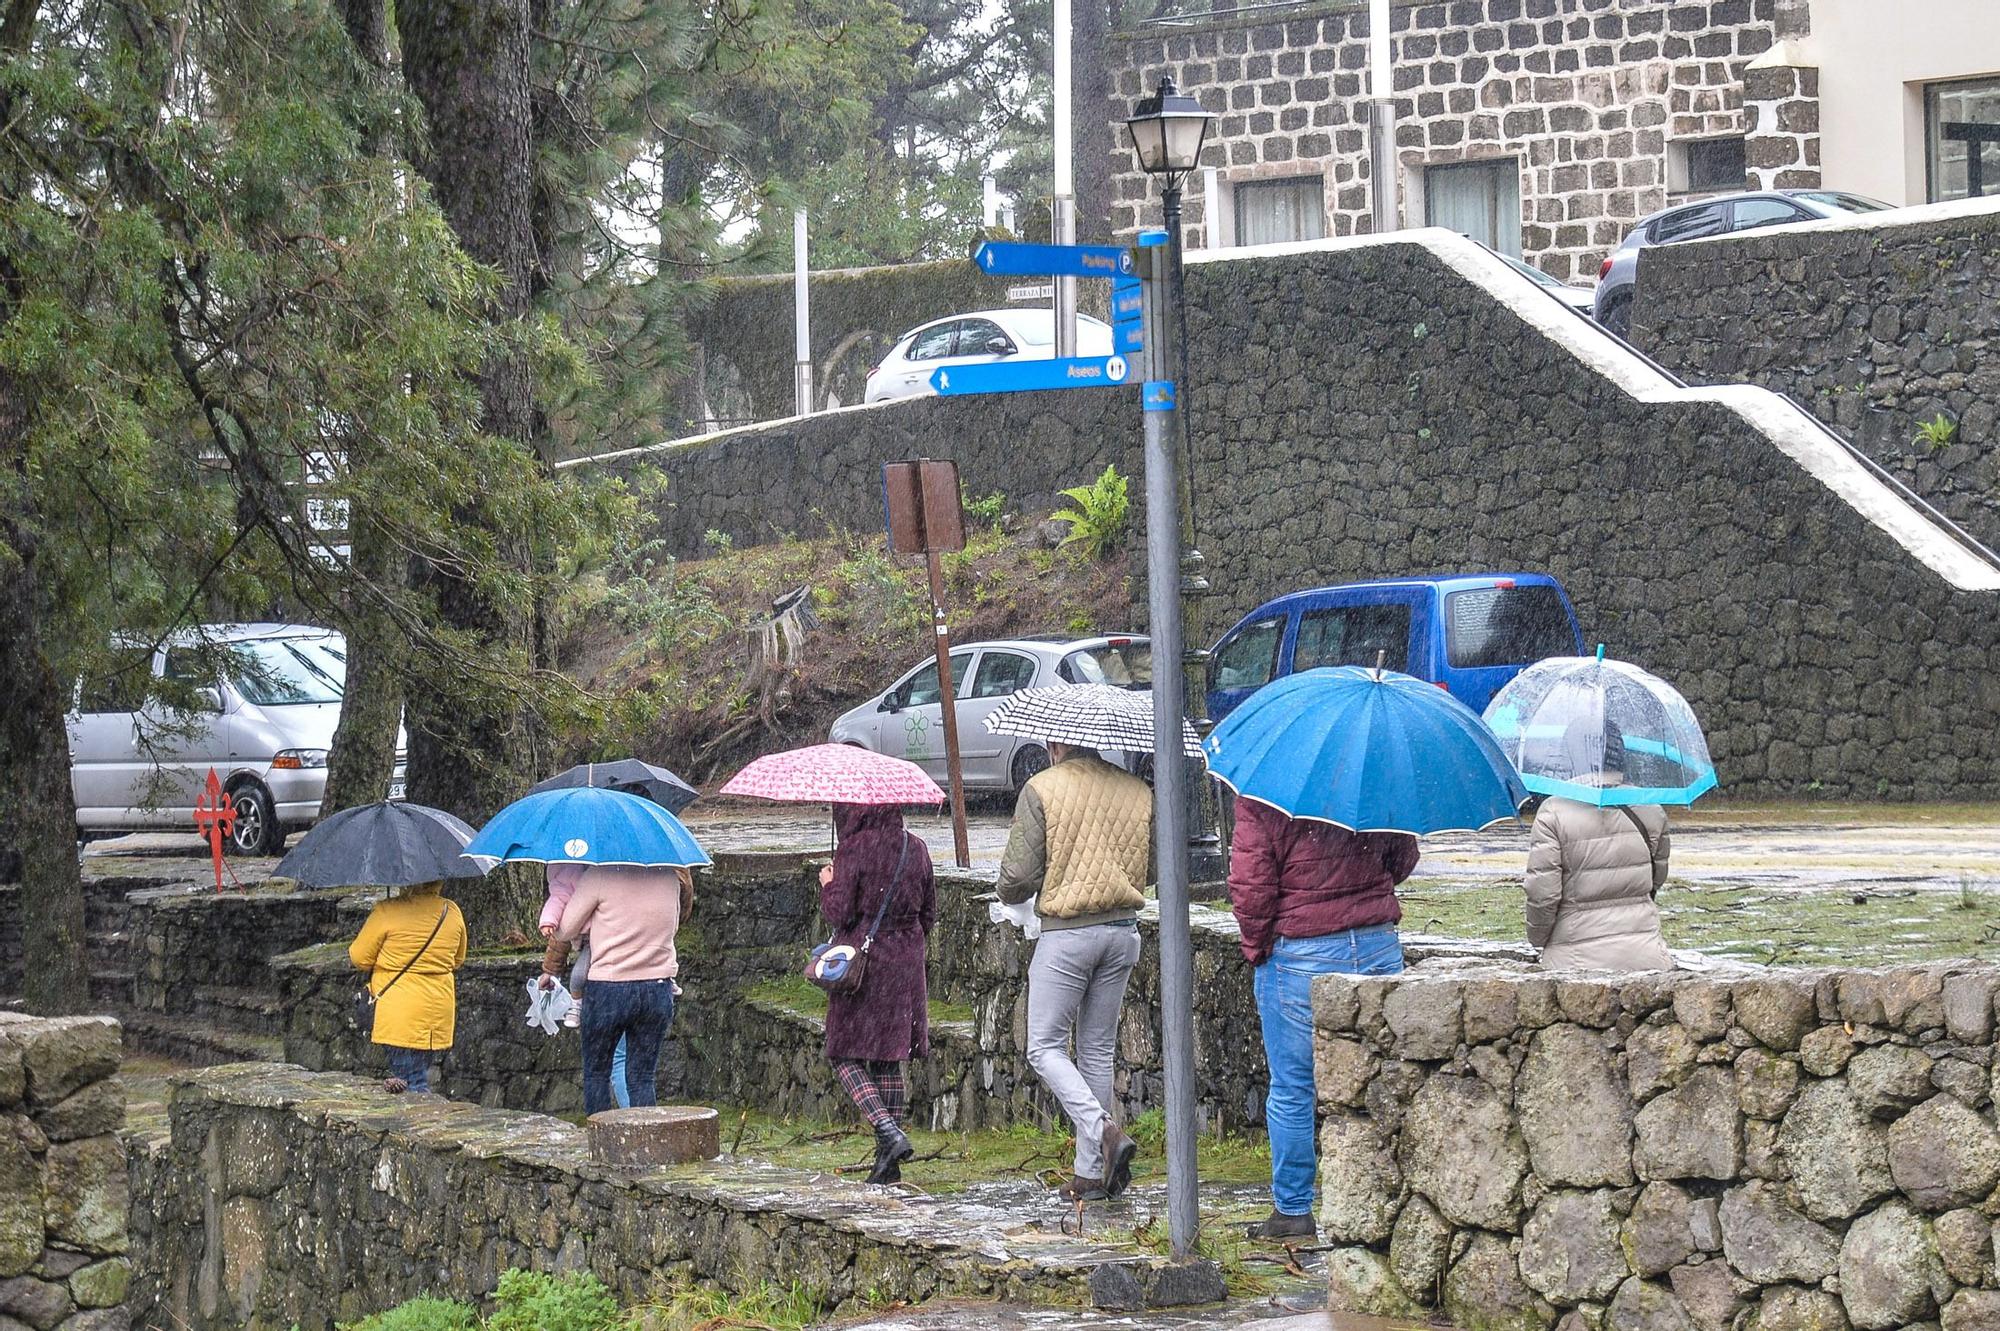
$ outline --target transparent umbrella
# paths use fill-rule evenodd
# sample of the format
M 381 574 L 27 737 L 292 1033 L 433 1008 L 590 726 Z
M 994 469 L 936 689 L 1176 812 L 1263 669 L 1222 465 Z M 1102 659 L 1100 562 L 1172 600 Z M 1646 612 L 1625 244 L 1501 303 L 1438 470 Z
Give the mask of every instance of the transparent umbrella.
M 1686 806 L 1716 786 L 1715 770 L 1700 726 L 1689 703 L 1667 682 L 1633 664 L 1605 658 L 1601 646 L 1596 657 L 1556 657 L 1531 665 L 1493 697 L 1484 717 L 1531 792 L 1568 798 L 1599 806 L 1654 804 Z

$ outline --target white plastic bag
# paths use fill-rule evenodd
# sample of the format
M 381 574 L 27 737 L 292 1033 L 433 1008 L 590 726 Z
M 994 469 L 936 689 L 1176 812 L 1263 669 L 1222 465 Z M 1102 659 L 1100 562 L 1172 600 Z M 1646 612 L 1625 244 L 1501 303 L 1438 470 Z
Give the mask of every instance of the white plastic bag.
M 555 980 L 548 989 L 543 989 L 540 977 L 532 977 L 525 983 L 530 1000 L 525 1024 L 531 1027 L 539 1027 L 548 1035 L 556 1034 L 564 1018 L 575 1005 L 575 1000 L 560 980 Z
M 997 900 L 989 904 L 989 919 L 996 923 L 1005 922 L 1021 930 L 1025 938 L 1030 941 L 1037 939 L 1042 931 L 1034 897 L 1015 905 L 1008 905 Z

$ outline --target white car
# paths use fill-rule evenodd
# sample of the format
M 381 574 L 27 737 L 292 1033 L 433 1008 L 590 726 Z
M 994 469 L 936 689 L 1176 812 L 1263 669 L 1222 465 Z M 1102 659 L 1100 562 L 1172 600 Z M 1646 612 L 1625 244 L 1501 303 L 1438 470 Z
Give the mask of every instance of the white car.
M 988 733 L 983 721 L 1006 697 L 1019 689 L 1069 683 L 1106 683 L 1134 689 L 1150 689 L 1150 641 L 1141 635 L 1037 637 L 964 644 L 952 649 L 951 658 L 963 776 L 967 790 L 1016 791 L 1049 764 L 1047 749 L 1033 740 Z M 910 669 L 889 689 L 839 717 L 829 731 L 830 742 L 851 744 L 915 762 L 943 786 L 947 777 L 937 665 L 932 658 Z
M 977 311 L 933 321 L 904 334 L 881 362 L 870 370 L 863 400 L 870 403 L 899 398 L 934 394 L 930 378 L 937 369 L 1007 360 L 1051 359 L 1055 356 L 1054 317 L 1050 308 L 1025 308 Z M 1079 315 L 1077 355 L 1102 357 L 1113 354 L 1113 330 L 1099 319 Z
M 193 813 L 213 770 L 236 812 L 227 847 L 236 854 L 275 855 L 290 831 L 309 826 L 319 814 L 327 776 L 327 760 L 342 702 L 346 665 L 345 639 L 336 631 L 310 626 L 261 623 L 213 625 L 176 634 L 162 646 L 120 644 L 113 653 L 123 661 L 104 679 L 82 681 L 69 722 L 73 791 L 80 834 L 112 834 L 149 827 L 194 831 Z M 194 710 L 181 714 L 148 695 L 154 680 L 171 681 L 191 697 Z M 400 728 L 388 797 L 403 798 L 406 739 Z

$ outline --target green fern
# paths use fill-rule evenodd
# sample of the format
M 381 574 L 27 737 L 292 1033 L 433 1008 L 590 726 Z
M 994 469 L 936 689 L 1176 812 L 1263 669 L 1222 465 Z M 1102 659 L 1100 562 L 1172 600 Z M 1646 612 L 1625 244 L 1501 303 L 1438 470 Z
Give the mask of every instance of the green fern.
M 1121 548 L 1125 538 L 1129 515 L 1128 478 L 1118 473 L 1115 465 L 1109 465 L 1093 483 L 1068 489 L 1060 493 L 1075 506 L 1055 513 L 1053 519 L 1069 524 L 1070 531 L 1063 544 L 1079 543 L 1091 559 L 1103 559 Z
M 1927 446 L 1934 453 L 1950 445 L 1956 437 L 1957 422 L 1941 411 L 1931 420 L 1919 423 L 1913 443 Z

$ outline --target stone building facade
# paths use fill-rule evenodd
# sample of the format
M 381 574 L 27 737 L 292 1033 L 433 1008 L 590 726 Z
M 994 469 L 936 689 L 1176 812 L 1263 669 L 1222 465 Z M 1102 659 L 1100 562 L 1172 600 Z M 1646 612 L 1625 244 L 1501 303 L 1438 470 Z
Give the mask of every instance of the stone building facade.
M 1912 67 L 1942 81 L 1877 85 L 1848 29 L 1871 21 L 1845 0 L 1392 0 L 1392 60 L 1402 224 L 1448 226 L 1566 280 L 1588 281 L 1635 220 L 1683 200 L 1747 188 L 1826 187 L 1863 190 L 1897 204 L 1925 201 L 1924 168 L 1918 161 L 1910 198 L 1899 160 L 1892 184 L 1822 172 L 1821 88 L 1840 89 L 1842 115 L 1868 123 L 1911 121 L 1909 154 L 1925 157 L 1925 88 L 1983 88 L 1965 71 L 2000 67 L 2000 23 L 1933 22 L 1913 13 L 1904 24 L 1927 33 Z M 1312 239 L 1370 231 L 1368 6 L 1364 0 L 1307 0 L 1157 17 L 1114 37 L 1108 131 L 1119 135 L 1133 104 L 1168 74 L 1219 116 L 1188 198 L 1189 245 L 1214 247 Z M 1157 218 L 1156 191 L 1125 155 L 1114 191 L 1112 229 L 1122 235 Z M 1943 178 L 1927 197 L 1953 197 Z M 1915 10 L 1955 1 L 1916 0 Z

